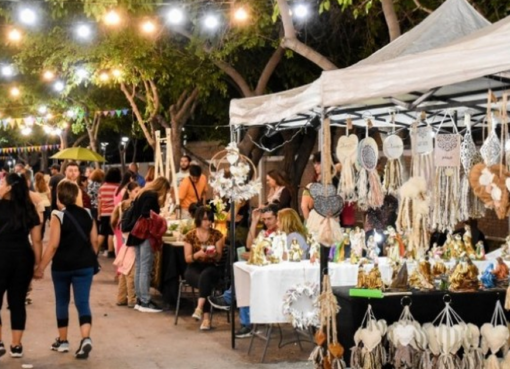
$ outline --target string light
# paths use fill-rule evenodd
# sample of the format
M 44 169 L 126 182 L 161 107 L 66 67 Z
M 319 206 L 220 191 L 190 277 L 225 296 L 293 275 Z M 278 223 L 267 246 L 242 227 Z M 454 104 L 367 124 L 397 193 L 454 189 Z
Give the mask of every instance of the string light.
M 109 77 L 109 76 L 106 72 L 102 72 L 99 76 L 99 79 L 104 82 L 108 81 Z
M 14 70 L 12 66 L 10 65 L 5 65 L 1 67 L 1 74 L 6 77 L 10 77 L 14 75 Z
M 119 24 L 121 20 L 119 14 L 113 10 L 111 10 L 105 15 L 104 20 L 105 24 L 111 26 L 115 26 Z
M 32 128 L 28 127 L 27 128 L 26 126 L 21 129 L 21 133 L 26 136 L 31 134 L 32 132 Z
M 150 34 L 155 32 L 156 30 L 156 24 L 152 21 L 148 20 L 144 22 L 143 21 L 141 28 L 144 33 Z
M 113 71 L 112 69 L 112 75 L 117 78 L 118 78 L 122 75 L 122 71 L 118 69 L 114 69 Z
M 47 107 L 43 105 L 38 108 L 38 112 L 41 114 L 43 114 L 47 113 Z
M 210 14 L 204 18 L 204 23 L 205 27 L 212 30 L 213 29 L 217 28 L 219 25 L 219 20 L 217 16 Z
M 64 90 L 65 86 L 65 84 L 61 81 L 56 81 L 54 85 L 53 86 L 54 90 L 58 92 L 62 92 Z
M 248 18 L 248 13 L 244 7 L 239 7 L 234 13 L 234 18 L 236 21 L 243 22 L 247 20 Z
M 43 79 L 47 81 L 51 81 L 55 78 L 55 74 L 51 71 L 45 71 L 43 74 Z
M 25 8 L 20 11 L 19 17 L 21 22 L 27 25 L 32 25 L 36 23 L 37 17 L 36 13 L 32 9 L 28 8 Z
M 309 9 L 307 5 L 303 4 L 297 4 L 294 8 L 294 12 L 293 12 L 297 18 L 303 19 L 307 17 L 309 12 Z
M 77 69 L 76 70 L 76 75 L 80 81 L 88 78 L 89 76 L 89 74 L 87 70 L 82 67 L 81 67 Z
M 8 40 L 15 42 L 17 42 L 21 40 L 22 36 L 21 32 L 19 30 L 15 29 L 11 29 L 8 34 Z
M 67 117 L 72 118 L 74 118 L 76 114 L 74 110 L 71 109 L 66 112 Z
M 170 10 L 167 15 L 168 22 L 175 25 L 181 24 L 184 20 L 184 14 L 182 10 L 177 8 L 174 8 Z
M 18 87 L 12 87 L 10 90 L 10 95 L 13 97 L 19 97 L 21 93 Z
M 76 34 L 78 38 L 83 39 L 89 39 L 92 33 L 91 27 L 89 25 L 83 24 L 81 24 L 77 26 L 76 30 Z

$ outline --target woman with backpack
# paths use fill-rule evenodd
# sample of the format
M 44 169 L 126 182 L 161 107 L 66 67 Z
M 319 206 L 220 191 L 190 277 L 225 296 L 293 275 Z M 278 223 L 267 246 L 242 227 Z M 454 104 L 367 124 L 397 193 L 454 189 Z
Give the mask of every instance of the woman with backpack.
M 64 179 L 57 185 L 57 200 L 63 211 L 53 211 L 50 223 L 50 238 L 42 259 L 41 263 L 35 272 L 35 277 L 39 279 L 43 277 L 45 268 L 52 262 L 51 271 L 55 294 L 58 331 L 59 335 L 52 345 L 51 349 L 62 353 L 69 351 L 68 332 L 70 295 L 72 286 L 74 297 L 74 303 L 78 311 L 80 328 L 82 339 L 74 357 L 78 359 L 87 359 L 92 347 L 92 342 L 90 338 L 92 319 L 89 300 L 94 271 L 97 264 L 98 238 L 96 225 L 89 210 L 76 205 L 79 189 L 76 183 Z
M 136 256 L 135 261 L 135 288 L 138 301 L 134 308 L 141 312 L 156 313 L 163 311 L 153 303 L 150 298 L 150 283 L 153 266 L 154 254 L 151 244 L 150 235 L 143 238 L 134 237 L 132 228 L 137 226 L 132 224 L 131 229 L 125 229 L 121 227 L 123 231 L 131 231 L 125 245 L 134 247 Z M 159 177 L 143 188 L 135 199 L 132 209 L 128 209 L 129 216 L 131 223 L 138 222 L 144 220 L 150 223 L 151 213 L 159 214 L 166 201 L 170 188 L 170 183 L 165 177 Z M 121 222 L 124 223 L 124 216 Z

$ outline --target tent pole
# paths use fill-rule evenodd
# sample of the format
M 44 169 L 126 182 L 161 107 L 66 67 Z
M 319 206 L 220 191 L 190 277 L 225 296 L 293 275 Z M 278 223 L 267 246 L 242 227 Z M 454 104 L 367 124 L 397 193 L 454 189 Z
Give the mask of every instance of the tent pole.
M 231 282 L 231 295 L 230 312 L 231 334 L 231 348 L 235 349 L 236 344 L 235 329 L 235 305 L 236 299 L 235 288 L 234 265 L 235 257 L 236 253 L 235 236 L 235 220 L 236 216 L 235 209 L 235 203 L 232 197 L 230 199 L 230 230 L 229 228 L 230 236 L 230 260 Z M 230 127 L 231 142 L 237 142 L 236 137 L 236 133 L 231 125 Z M 232 177 L 232 181 L 234 180 Z

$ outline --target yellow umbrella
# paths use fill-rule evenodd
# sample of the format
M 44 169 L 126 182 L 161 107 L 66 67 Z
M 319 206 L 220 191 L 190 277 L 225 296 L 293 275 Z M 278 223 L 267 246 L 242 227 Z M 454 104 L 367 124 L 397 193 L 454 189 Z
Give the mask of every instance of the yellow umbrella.
M 106 162 L 105 158 L 91 150 L 85 148 L 79 147 L 74 147 L 66 149 L 59 152 L 50 158 L 55 159 L 83 161 Z

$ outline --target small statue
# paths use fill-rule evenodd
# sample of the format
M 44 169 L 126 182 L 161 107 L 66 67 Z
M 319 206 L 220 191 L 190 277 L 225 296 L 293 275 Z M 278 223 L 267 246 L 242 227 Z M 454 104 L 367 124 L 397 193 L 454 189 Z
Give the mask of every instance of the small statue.
M 302 258 L 303 254 L 303 251 L 297 239 L 295 238 L 294 238 L 291 243 L 289 251 L 288 256 L 289 261 L 294 262 L 300 262 Z
M 471 259 L 465 257 L 465 261 L 459 262 L 456 266 L 454 270 L 449 279 L 450 285 L 450 290 L 455 292 L 462 291 L 478 291 L 480 283 L 478 279 L 478 275 L 479 273 L 478 269 Z
M 501 249 L 501 257 L 505 260 L 510 260 L 510 235 L 506 237 L 505 242 L 502 246 Z
M 484 241 L 478 241 L 476 245 L 475 255 L 475 259 L 478 260 L 485 260 L 485 248 L 483 242 Z
M 436 259 L 432 268 L 432 273 L 435 278 L 438 278 L 443 275 L 447 273 L 447 268 L 443 261 L 440 259 Z
M 384 233 L 388 235 L 385 242 L 386 248 L 386 254 L 390 262 L 398 263 L 401 258 L 401 247 L 400 243 L 397 238 L 397 233 L 393 227 L 389 226 Z
M 361 264 L 358 268 L 358 276 L 357 281 L 356 288 L 366 288 L 366 275 L 362 265 Z
M 494 264 L 490 263 L 487 267 L 485 271 L 483 273 L 480 279 L 481 279 L 482 285 L 486 288 L 495 288 L 496 278 L 494 274 Z
M 382 280 L 381 274 L 377 263 L 374 266 L 369 272 L 366 278 L 365 284 L 368 289 L 381 289 L 383 285 Z
M 272 250 L 272 254 L 274 258 L 279 260 L 279 261 L 283 260 L 284 254 L 287 253 L 287 237 L 285 233 L 279 231 L 278 230 L 272 240 L 272 244 L 271 246 Z
M 380 250 L 377 244 L 373 235 L 370 235 L 367 242 L 367 259 L 368 259 L 376 264 L 378 263 L 378 257 Z
M 438 244 L 436 243 L 434 243 L 432 248 L 431 251 L 431 255 L 434 260 L 440 260 L 443 256 L 443 247 L 438 246 Z
M 259 238 L 250 252 L 250 256 L 246 264 L 256 265 L 260 266 L 267 265 L 270 263 L 265 253 L 271 253 L 271 241 L 267 239 L 263 238 Z
M 357 264 L 360 260 L 362 256 L 363 250 L 365 247 L 365 232 L 358 227 L 355 227 L 350 233 L 349 235 L 351 247 L 351 264 Z
M 460 234 L 455 234 L 453 242 L 453 247 L 452 256 L 453 258 L 457 258 L 462 257 L 466 255 L 466 249 L 463 242 L 462 237 Z
M 313 234 L 309 234 L 307 238 L 307 242 L 310 246 L 309 249 L 310 263 L 313 264 L 320 260 L 320 245 L 317 240 Z
M 465 231 L 463 236 L 462 239 L 464 246 L 464 248 L 468 257 L 473 258 L 475 257 L 475 251 L 473 247 L 472 241 L 472 237 L 471 228 L 467 223 L 464 227 Z
M 446 238 L 445 242 L 442 247 L 443 249 L 443 259 L 448 261 L 449 260 L 455 256 L 452 255 L 454 246 L 453 240 L 452 233 L 453 232 L 449 231 L 446 236 Z
M 413 288 L 423 290 L 429 290 L 434 289 L 433 282 L 433 277 L 430 263 L 427 257 L 419 262 L 418 266 L 411 274 L 409 278 L 409 285 Z
M 341 238 L 339 242 L 335 243 L 335 245 L 334 246 L 330 248 L 329 260 L 333 262 L 337 262 L 337 263 L 345 260 L 345 247 L 349 240 L 349 237 L 347 233 L 343 233 Z
M 496 285 L 499 287 L 504 287 L 508 286 L 508 284 L 509 268 L 501 257 L 497 257 L 499 258 L 496 258 L 497 263 L 495 268 L 493 271 L 494 277 L 495 275 Z

